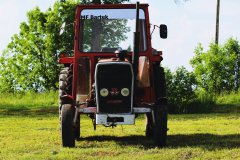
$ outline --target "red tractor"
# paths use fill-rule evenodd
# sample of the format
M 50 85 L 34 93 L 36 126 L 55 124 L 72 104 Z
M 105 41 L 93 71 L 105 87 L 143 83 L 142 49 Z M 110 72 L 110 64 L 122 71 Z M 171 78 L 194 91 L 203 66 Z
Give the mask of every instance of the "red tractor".
M 161 51 L 157 51 L 151 47 L 151 35 L 148 8 L 148 4 L 108 4 L 86 5 L 77 5 L 76 10 L 75 32 L 74 43 L 74 56 L 69 56 L 65 53 L 60 54 L 59 62 L 64 65 L 60 73 L 59 79 L 60 99 L 60 115 L 62 143 L 63 147 L 75 147 L 75 139 L 80 138 L 80 114 L 88 114 L 93 121 L 94 129 L 99 125 L 109 126 L 124 125 L 133 125 L 138 114 L 146 114 L 147 121 L 146 128 L 146 136 L 152 139 L 157 146 L 162 147 L 166 145 L 167 133 L 167 109 L 166 86 L 165 81 L 164 70 L 159 64 L 163 60 Z M 167 38 L 167 25 L 154 26 L 159 28 L 161 38 Z

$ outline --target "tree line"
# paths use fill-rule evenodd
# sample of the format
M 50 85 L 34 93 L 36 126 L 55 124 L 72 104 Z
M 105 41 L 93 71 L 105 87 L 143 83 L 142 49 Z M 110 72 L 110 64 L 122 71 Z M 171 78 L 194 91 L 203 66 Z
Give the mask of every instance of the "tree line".
M 20 23 L 20 32 L 12 37 L 11 41 L 0 57 L 0 92 L 6 92 L 11 93 L 29 91 L 41 92 L 58 89 L 58 75 L 61 67 L 57 62 L 59 53 L 63 51 L 72 51 L 74 35 L 72 25 L 67 25 L 64 34 L 59 35 L 62 23 L 73 24 L 75 19 L 75 6 L 80 3 L 86 4 L 91 3 L 122 3 L 129 0 L 92 0 L 94 1 L 86 0 L 78 1 L 74 0 L 56 1 L 53 7 L 44 12 L 37 7 L 26 14 L 29 21 Z M 173 71 L 166 69 L 165 70 L 169 103 L 175 105 L 175 112 L 185 112 L 188 105 L 201 96 L 206 95 L 211 98 L 216 95 L 239 91 L 240 81 L 240 45 L 238 39 L 230 38 L 224 45 L 211 44 L 206 52 L 200 43 L 194 51 L 195 55 L 190 61 L 193 71 L 189 72 L 186 68 L 180 67 Z
M 229 94 L 233 92 L 238 92 L 240 85 L 240 45 L 239 41 L 233 38 L 229 38 L 225 44 L 221 45 L 211 43 L 208 50 L 204 51 L 203 46 L 199 43 L 194 52 L 195 56 L 189 61 L 194 71 L 190 72 L 183 67 L 178 68 L 172 72 L 168 69 L 166 71 L 167 92 L 168 94 L 170 105 L 173 105 L 174 112 L 180 112 L 180 113 L 189 111 L 188 107 L 190 107 L 193 103 L 196 107 L 196 102 L 200 101 L 204 103 L 211 103 L 207 105 L 214 103 L 214 97 L 220 95 Z
M 77 4 L 104 3 L 122 3 L 129 0 L 81 0 L 83 1 L 75 0 L 61 0 L 55 2 L 52 8 L 49 8 L 47 11 L 43 12 L 37 7 L 27 13 L 27 17 L 28 21 L 20 23 L 20 30 L 19 34 L 15 34 L 11 39 L 11 41 L 3 52 L 0 58 L 0 92 L 14 92 L 31 90 L 36 92 L 41 91 L 56 90 L 58 87 L 58 74 L 61 67 L 58 63 L 58 55 L 63 51 L 68 51 L 70 55 L 73 50 L 73 42 L 74 38 L 73 25 L 67 25 L 63 34 L 59 35 L 61 26 L 64 22 L 67 24 L 74 24 L 75 18 L 75 9 Z M 123 24 L 119 24 L 121 27 Z M 113 44 L 116 41 L 112 41 Z

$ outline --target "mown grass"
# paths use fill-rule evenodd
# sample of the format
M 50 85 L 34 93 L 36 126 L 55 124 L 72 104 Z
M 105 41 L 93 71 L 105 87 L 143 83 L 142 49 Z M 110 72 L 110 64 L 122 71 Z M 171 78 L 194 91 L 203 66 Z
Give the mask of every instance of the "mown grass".
M 178 159 L 182 160 L 189 159 L 240 159 L 240 113 L 234 114 L 218 114 L 170 115 L 169 118 L 168 146 L 165 148 L 156 148 L 153 144 L 153 142 L 145 137 L 145 121 L 143 115 L 138 118 L 135 126 L 117 126 L 115 129 L 98 126 L 96 131 L 94 131 L 89 118 L 84 115 L 81 119 L 81 130 L 82 139 L 76 142 L 76 148 L 62 148 L 59 130 L 58 114 L 38 115 L 14 115 L 10 116 L 4 115 L 0 115 L 0 159 L 88 159 L 162 159 Z
M 156 148 L 153 144 L 153 142 L 145 137 L 145 120 L 142 115 L 136 120 L 136 125 L 130 126 L 117 126 L 115 129 L 98 126 L 96 131 L 94 131 L 91 121 L 86 115 L 82 116 L 81 121 L 81 140 L 76 142 L 76 148 L 62 148 L 59 128 L 58 107 L 58 92 L 49 92 L 51 93 L 34 94 L 36 93 L 0 95 L 0 159 L 84 159 L 145 159 L 177 159 L 181 160 L 190 159 L 240 159 L 240 112 L 236 112 L 220 114 L 200 114 L 170 115 L 169 118 L 168 146 L 165 148 Z

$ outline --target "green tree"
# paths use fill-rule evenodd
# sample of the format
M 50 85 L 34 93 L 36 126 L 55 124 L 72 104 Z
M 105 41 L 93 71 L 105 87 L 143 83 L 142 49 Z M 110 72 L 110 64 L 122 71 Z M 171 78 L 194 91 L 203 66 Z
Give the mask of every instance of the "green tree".
M 63 22 L 67 24 L 74 24 L 75 16 L 75 8 L 79 1 L 77 0 L 61 0 L 55 2 L 53 8 L 49 8 L 46 12 L 42 12 L 38 7 L 28 12 L 27 15 L 28 21 L 20 24 L 20 33 L 13 36 L 11 41 L 6 49 L 0 58 L 0 91 L 8 91 L 12 92 L 20 90 L 24 91 L 27 90 L 41 91 L 53 89 L 57 89 L 58 77 L 60 66 L 58 63 L 58 54 L 62 51 L 72 52 L 73 48 L 74 32 L 72 25 L 67 25 L 63 34 L 60 36 L 60 29 Z M 96 0 L 91 1 L 87 0 L 83 0 L 82 3 L 120 3 L 128 1 L 126 0 L 102 0 L 104 1 Z
M 239 84 L 239 57 L 240 46 L 237 40 L 231 38 L 222 46 L 218 46 L 217 44 L 211 43 L 208 51 L 204 52 L 202 47 L 200 43 L 195 50 L 195 55 L 190 62 L 194 70 L 199 86 L 204 89 L 209 93 L 213 93 L 218 94 L 225 92 L 230 92 L 234 90 L 238 90 Z
M 194 91 L 196 87 L 196 82 L 195 77 L 193 73 L 186 70 L 186 68 L 182 67 L 178 67 L 175 72 L 172 72 L 168 69 L 165 70 L 166 81 L 167 91 L 167 95 L 169 100 L 170 106 L 174 106 L 172 107 L 170 107 L 171 112 L 184 113 L 188 112 L 186 110 L 186 108 L 187 104 L 192 101 L 195 97 L 195 93 Z
M 116 48 L 119 47 L 119 43 L 127 39 L 126 33 L 130 31 L 130 29 L 127 25 L 127 20 L 110 20 L 112 21 L 105 20 L 93 19 L 91 20 L 84 20 L 84 25 L 81 27 L 84 28 L 83 42 L 81 47 L 83 51 L 87 52 L 90 51 L 98 52 L 100 51 L 102 47 Z
M 1 58 L 1 72 L 6 72 L 1 77 L 1 85 L 5 86 L 4 82 L 8 82 L 7 87 L 15 90 L 30 90 L 39 91 L 43 90 L 56 89 L 57 87 L 56 83 L 58 80 L 57 76 L 59 71 L 59 66 L 57 62 L 58 57 L 58 53 L 62 50 L 72 50 L 73 46 L 73 33 L 72 28 L 66 30 L 66 33 L 62 36 L 59 35 L 60 27 L 63 22 L 66 21 L 70 23 L 74 22 L 74 13 L 76 2 L 74 1 L 68 1 L 63 3 L 57 2 L 54 5 L 52 9 L 50 8 L 45 12 L 41 12 L 38 7 L 28 12 L 27 15 L 28 21 L 21 23 L 20 28 L 20 33 L 13 36 L 11 41 L 3 54 Z M 4 88 L 6 91 L 6 87 L 1 87 L 2 91 Z

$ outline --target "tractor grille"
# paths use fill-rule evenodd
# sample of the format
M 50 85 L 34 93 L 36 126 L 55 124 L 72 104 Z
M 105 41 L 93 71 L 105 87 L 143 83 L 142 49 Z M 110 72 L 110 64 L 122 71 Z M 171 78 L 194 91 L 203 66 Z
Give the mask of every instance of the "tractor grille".
M 126 62 L 108 62 L 104 63 L 98 63 L 96 67 L 95 73 L 96 95 L 97 107 L 98 113 L 130 113 L 132 110 L 132 103 L 133 75 L 132 66 L 130 63 Z

